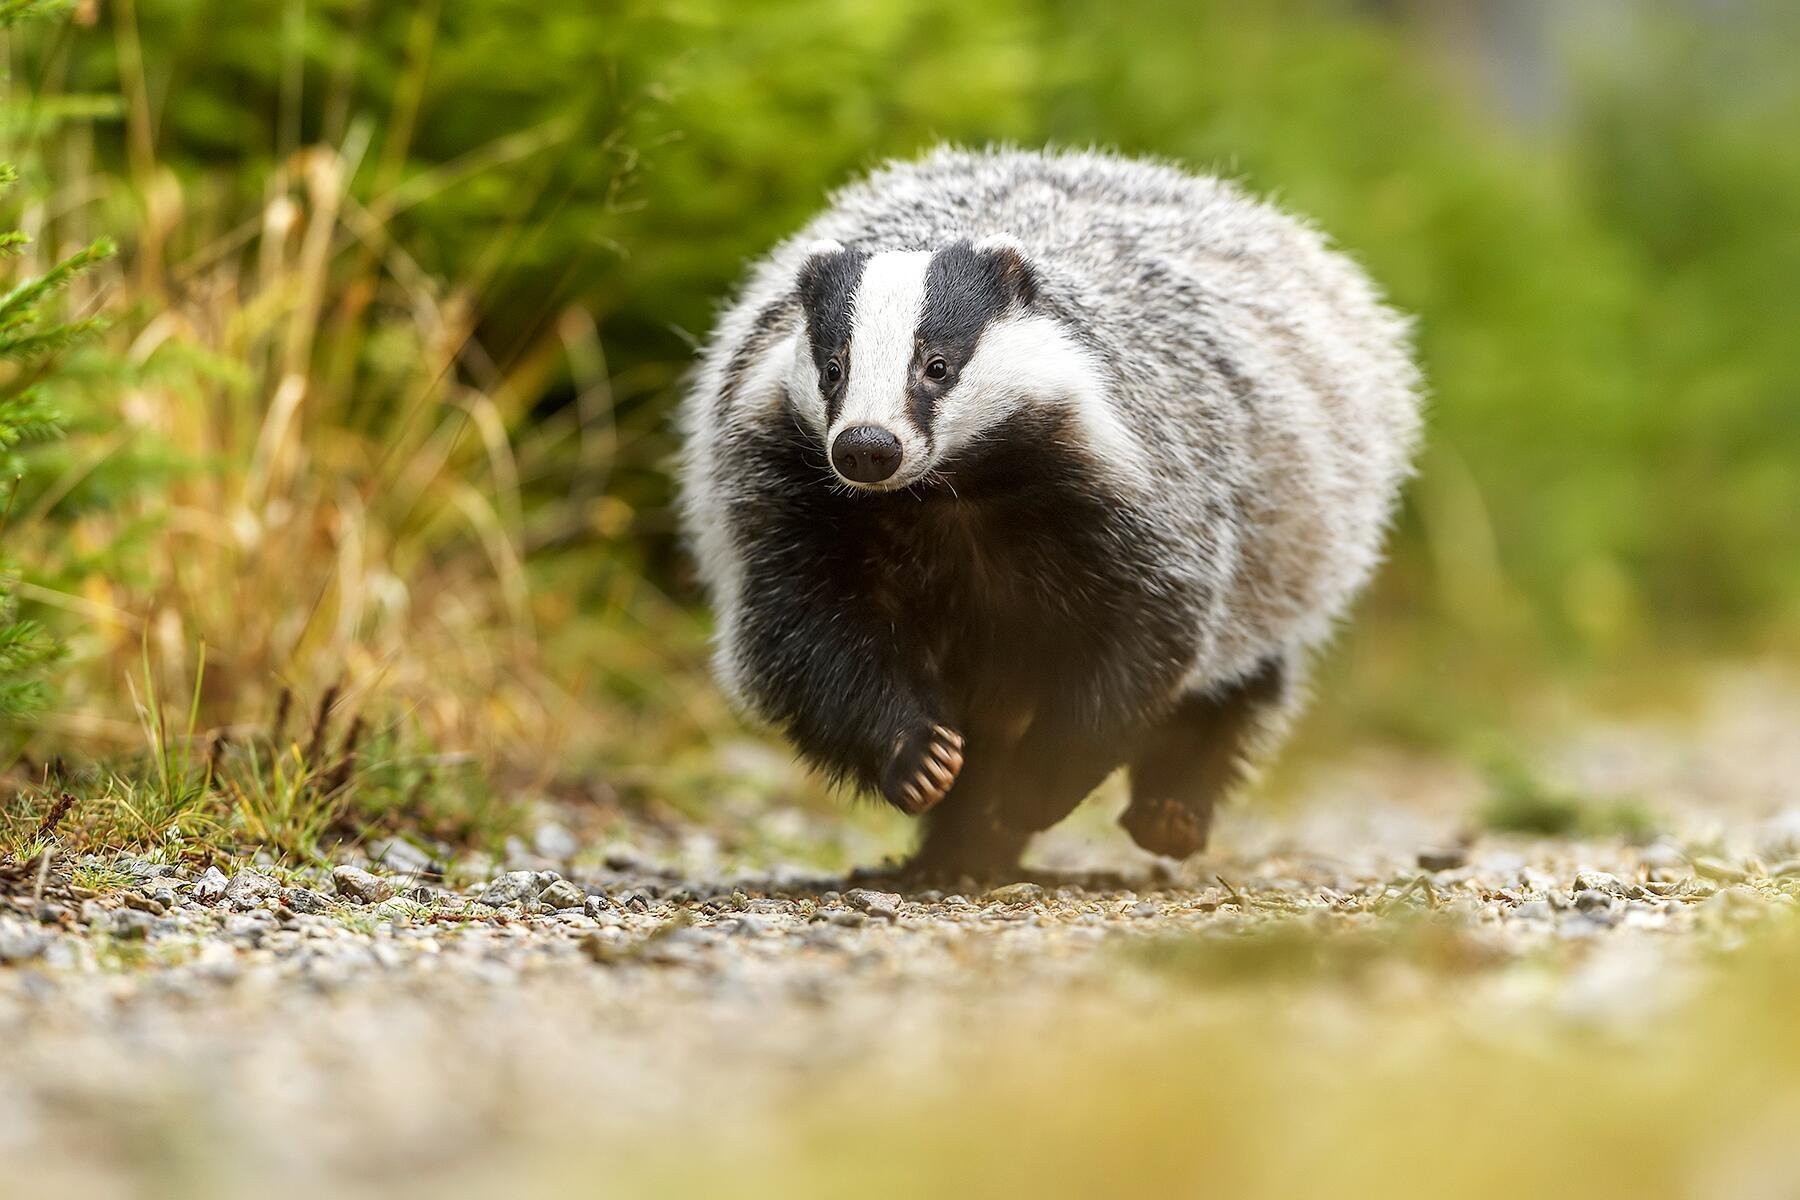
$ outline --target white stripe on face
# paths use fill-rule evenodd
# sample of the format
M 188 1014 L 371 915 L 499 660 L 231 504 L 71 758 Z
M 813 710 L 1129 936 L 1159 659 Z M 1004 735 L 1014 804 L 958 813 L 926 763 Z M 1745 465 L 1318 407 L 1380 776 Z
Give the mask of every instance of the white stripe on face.
M 915 353 L 915 337 L 924 303 L 926 278 L 931 252 L 882 252 L 869 259 L 854 298 L 846 396 L 828 435 L 834 439 L 840 431 L 858 425 L 877 425 L 900 438 L 904 452 L 901 469 L 892 484 L 913 478 L 912 464 L 924 465 L 924 434 L 913 425 L 907 398 L 908 373 Z
M 1109 398 L 1104 375 L 1090 353 L 1057 322 L 1040 314 L 1003 318 L 987 325 L 954 390 L 939 402 L 935 424 L 937 457 L 946 457 L 982 440 L 1011 416 L 1031 406 L 1062 408 L 1074 418 L 1074 428 L 1086 458 L 1105 469 L 1116 481 L 1147 487 L 1143 454 L 1137 440 Z

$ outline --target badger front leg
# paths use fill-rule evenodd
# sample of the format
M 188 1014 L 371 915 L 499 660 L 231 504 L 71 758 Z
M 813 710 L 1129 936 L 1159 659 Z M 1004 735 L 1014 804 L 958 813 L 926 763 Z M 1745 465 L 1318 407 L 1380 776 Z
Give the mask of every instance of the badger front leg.
M 1219 688 L 1188 695 L 1149 734 L 1130 765 L 1131 802 L 1119 821 L 1140 848 L 1182 859 L 1205 848 L 1216 803 L 1245 779 L 1259 740 L 1275 730 L 1291 689 L 1285 657 L 1266 659 L 1252 674 Z
M 780 581 L 772 581 L 749 606 L 727 648 L 742 688 L 760 714 L 782 728 L 804 757 L 833 777 L 876 792 L 901 811 L 916 815 L 934 808 L 949 792 L 963 766 L 963 739 L 931 685 L 903 665 L 894 645 L 865 609 L 849 599 L 840 604 L 824 603 L 818 593 L 783 596 Z

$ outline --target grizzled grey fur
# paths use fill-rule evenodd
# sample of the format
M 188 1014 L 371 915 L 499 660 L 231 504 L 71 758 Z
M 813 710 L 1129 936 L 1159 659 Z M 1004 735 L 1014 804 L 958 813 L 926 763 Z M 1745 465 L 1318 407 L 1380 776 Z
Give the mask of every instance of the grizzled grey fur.
M 718 613 L 717 674 L 744 710 L 784 730 L 811 763 L 928 821 L 916 868 L 926 874 L 990 873 L 1013 868 L 1031 833 L 1061 819 L 1116 767 L 1129 768 L 1133 800 L 1122 823 L 1148 849 L 1180 856 L 1203 846 L 1214 805 L 1286 721 L 1305 665 L 1372 572 L 1420 430 L 1420 388 L 1405 320 L 1386 307 L 1364 273 L 1312 228 L 1222 180 L 1105 154 L 940 150 L 915 163 L 894 164 L 839 192 L 821 215 L 758 263 L 713 332 L 684 405 L 683 513 L 701 573 Z

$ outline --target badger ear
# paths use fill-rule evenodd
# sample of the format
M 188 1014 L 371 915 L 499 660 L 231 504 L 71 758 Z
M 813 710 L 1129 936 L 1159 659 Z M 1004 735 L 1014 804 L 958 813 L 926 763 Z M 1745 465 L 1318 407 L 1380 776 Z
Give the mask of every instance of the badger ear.
M 817 307 L 832 288 L 837 277 L 841 275 L 846 254 L 844 246 L 835 239 L 817 239 L 808 244 L 796 270 L 795 281 L 802 305 L 809 310 Z
M 991 266 L 1001 287 L 1013 302 L 1020 305 L 1029 305 L 1037 298 L 1039 287 L 1038 272 L 1023 244 L 1011 234 L 998 233 L 985 236 L 975 242 L 974 248 Z

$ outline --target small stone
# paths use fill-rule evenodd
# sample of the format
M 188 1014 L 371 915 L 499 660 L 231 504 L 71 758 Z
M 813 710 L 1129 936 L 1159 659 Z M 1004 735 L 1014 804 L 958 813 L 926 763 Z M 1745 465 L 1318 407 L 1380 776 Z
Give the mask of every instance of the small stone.
M 1577 904 L 1579 908 L 1579 893 L 1586 891 L 1597 891 L 1607 896 L 1621 899 L 1630 896 L 1634 890 L 1615 875 L 1601 871 L 1582 871 L 1577 873 L 1574 882 L 1574 890 L 1578 893 Z
M 415 913 L 415 906 L 409 901 L 396 897 L 391 897 L 373 906 L 370 910 L 370 916 L 379 921 L 394 923 L 410 923 Z
M 283 903 L 295 913 L 318 914 L 329 911 L 331 903 L 326 897 L 310 889 L 299 887 L 283 889 L 281 897 Z
M 1604 891 L 1592 887 L 1579 890 L 1573 896 L 1574 907 L 1579 911 L 1586 913 L 1610 910 L 1613 903 L 1613 897 Z
M 1160 911 L 1155 904 L 1148 902 L 1141 902 L 1131 909 L 1131 916 L 1140 919 L 1147 919 L 1157 917 Z
M 538 895 L 539 901 L 547 907 L 558 910 L 579 909 L 584 908 L 587 898 L 579 887 L 565 879 L 558 879 L 542 889 Z
M 159 916 L 166 914 L 168 910 L 167 905 L 153 897 L 131 892 L 126 892 L 123 898 L 126 905 L 133 909 Z
M 856 888 L 845 892 L 844 899 L 851 907 L 872 917 L 889 921 L 895 921 L 902 899 L 898 894 L 881 892 L 860 888 Z
M 1434 872 L 1458 869 L 1466 865 L 1468 860 L 1468 854 L 1464 847 L 1452 847 L 1422 849 L 1415 858 L 1420 869 Z
M 223 894 L 223 899 L 233 908 L 239 911 L 247 911 L 264 906 L 278 895 L 280 890 L 280 883 L 271 876 L 258 871 L 247 869 L 237 873 L 230 881 Z
M 1529 920 L 1548 920 L 1553 918 L 1554 912 L 1549 902 L 1543 899 L 1533 899 L 1520 904 L 1514 911 L 1514 915 L 1519 918 Z
M 195 901 L 204 905 L 211 905 L 219 901 L 224 895 L 229 884 L 228 878 L 215 866 L 209 866 L 193 886 L 191 894 Z
M 843 927 L 860 927 L 866 925 L 870 919 L 865 913 L 858 911 L 835 910 L 829 913 L 826 919 L 830 924 Z
M 993 903 L 1012 905 L 1034 904 L 1043 900 L 1046 892 L 1040 885 L 1028 882 L 1021 882 L 994 888 L 986 893 L 985 899 Z
M 535 899 L 541 887 L 537 873 L 530 871 L 509 871 L 495 878 L 477 899 L 477 903 L 496 908 L 512 903 L 521 903 Z
M 43 935 L 16 921 L 0 921 L 0 964 L 29 961 L 42 955 L 50 940 Z
M 360 904 L 377 904 L 392 898 L 395 893 L 393 886 L 386 880 L 358 867 L 347 865 L 342 865 L 333 869 L 332 878 L 337 894 Z
M 1707 878 L 1724 883 L 1742 883 L 1749 879 L 1749 873 L 1717 858 L 1705 857 L 1698 857 L 1693 860 L 1693 868 L 1699 874 Z

